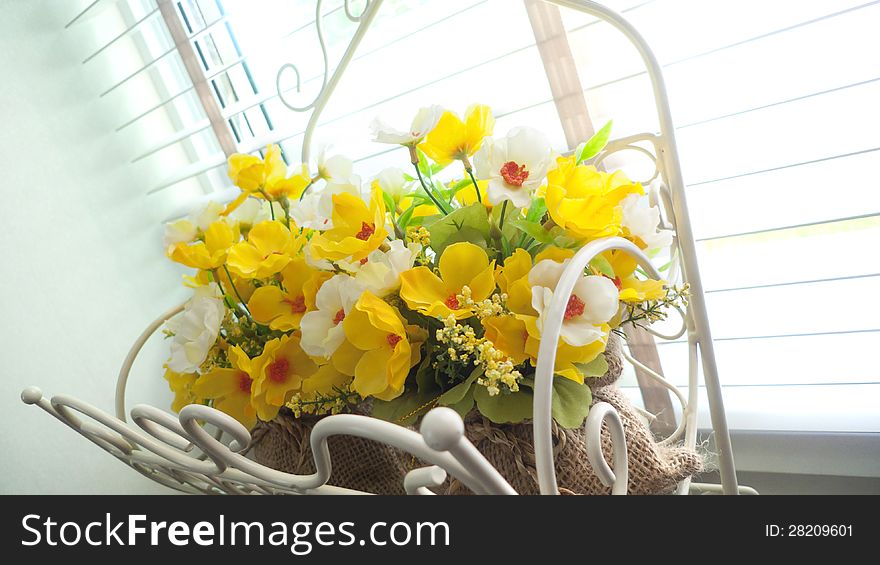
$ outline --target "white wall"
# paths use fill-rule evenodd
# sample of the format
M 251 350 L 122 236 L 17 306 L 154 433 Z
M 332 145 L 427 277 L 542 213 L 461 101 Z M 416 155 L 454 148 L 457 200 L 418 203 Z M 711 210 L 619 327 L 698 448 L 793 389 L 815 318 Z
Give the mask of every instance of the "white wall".
M 0 493 L 152 493 L 166 490 L 135 473 L 36 407 L 25 406 L 18 397 L 23 386 L 38 385 L 46 395 L 71 394 L 112 413 L 115 376 L 131 342 L 152 319 L 184 298 L 179 272 L 162 255 L 161 226 L 183 191 L 199 191 L 199 187 L 186 186 L 147 200 L 149 182 L 170 174 L 183 157 L 176 148 L 133 165 L 131 158 L 171 128 L 167 120 L 117 133 L 115 127 L 157 96 L 146 81 L 124 87 L 138 90 L 141 97 L 118 91 L 100 100 L 97 94 L 138 65 L 130 59 L 132 46 L 121 42 L 114 52 L 83 66 L 82 61 L 104 38 L 117 34 L 121 16 L 111 1 L 88 19 L 65 30 L 63 25 L 89 2 L 60 0 L 0 1 L 0 170 L 0 427 Z M 168 407 L 171 398 L 161 374 L 166 345 L 159 339 L 150 344 L 135 369 L 129 399 Z

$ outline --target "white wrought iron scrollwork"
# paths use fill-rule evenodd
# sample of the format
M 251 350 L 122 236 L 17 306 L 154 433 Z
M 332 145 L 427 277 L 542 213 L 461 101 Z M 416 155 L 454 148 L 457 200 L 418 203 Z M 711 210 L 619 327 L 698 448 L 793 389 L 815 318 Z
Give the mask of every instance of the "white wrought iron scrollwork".
M 316 0 L 316 10 L 315 21 L 323 65 L 322 84 L 314 99 L 307 105 L 299 106 L 288 100 L 281 84 L 285 71 L 292 70 L 296 78 L 296 90 L 300 93 L 302 83 L 300 71 L 294 63 L 283 64 L 276 76 L 276 89 L 280 100 L 286 107 L 295 112 L 304 112 L 313 110 L 305 132 L 302 148 L 302 163 L 309 163 L 312 136 L 324 107 L 331 96 L 381 5 L 383 0 L 363 0 L 364 6 L 359 14 L 355 14 L 351 8 L 352 0 L 344 0 L 343 7 L 347 19 L 359 25 L 332 75 L 329 72 L 329 59 L 324 32 L 324 23 L 323 0 Z

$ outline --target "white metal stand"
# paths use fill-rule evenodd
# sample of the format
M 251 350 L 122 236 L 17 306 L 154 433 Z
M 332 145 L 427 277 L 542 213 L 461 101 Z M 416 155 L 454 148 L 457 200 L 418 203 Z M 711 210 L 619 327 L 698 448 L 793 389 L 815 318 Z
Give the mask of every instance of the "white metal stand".
M 125 387 L 134 359 L 148 338 L 168 319 L 182 311 L 180 306 L 159 317 L 138 338 L 126 358 L 117 380 L 116 418 L 75 398 L 61 395 L 46 399 L 36 386 L 22 391 L 23 402 L 37 405 L 133 469 L 168 487 L 190 493 L 267 494 L 350 494 L 354 492 L 325 484 L 332 473 L 327 438 L 333 435 L 353 435 L 383 442 L 408 452 L 432 465 L 408 472 L 403 485 L 408 494 L 432 494 L 426 487 L 440 485 L 449 473 L 478 494 L 516 494 L 514 490 L 465 437 L 462 419 L 449 408 L 435 408 L 424 416 L 419 433 L 388 422 L 357 415 L 330 415 L 316 424 L 311 436 L 316 472 L 310 475 L 295 475 L 269 469 L 242 455 L 252 440 L 247 430 L 230 416 L 206 406 L 189 405 L 176 417 L 152 406 L 136 405 L 130 412 L 134 425 L 126 424 Z M 658 62 L 640 34 L 620 15 L 597 3 L 585 0 L 546 0 L 554 4 L 590 14 L 613 25 L 631 41 L 641 55 L 651 79 L 661 131 L 612 141 L 597 160 L 601 161 L 617 151 L 634 150 L 647 154 L 655 161 L 655 175 L 663 184 L 653 196 L 664 206 L 667 225 L 676 232 L 676 245 L 685 281 L 691 285 L 690 306 L 682 314 L 682 328 L 673 336 L 652 333 L 659 339 L 677 339 L 687 333 L 689 356 L 688 397 L 665 379 L 627 355 L 628 360 L 673 393 L 682 405 L 682 422 L 665 443 L 683 440 L 687 447 L 695 447 L 699 364 L 702 364 L 722 482 L 721 486 L 681 483 L 676 492 L 755 493 L 750 489 L 738 486 L 706 308 L 666 90 Z M 555 291 L 539 352 L 536 374 L 533 423 L 540 493 L 557 494 L 551 435 L 551 405 L 553 365 L 565 307 L 578 277 L 593 257 L 607 250 L 620 250 L 633 256 L 650 277 L 661 278 L 645 254 L 629 241 L 615 237 L 592 242 L 579 251 L 568 266 Z M 345 15 L 358 26 L 334 73 L 328 77 L 329 63 L 323 35 L 322 0 L 316 0 L 316 21 L 325 70 L 322 88 L 310 105 L 296 106 L 285 98 L 280 86 L 282 73 L 293 69 L 299 86 L 299 70 L 290 63 L 280 68 L 276 82 L 282 102 L 296 112 L 312 110 L 302 149 L 303 162 L 309 162 L 312 135 L 322 112 L 382 4 L 382 0 L 368 0 L 359 15 L 351 9 L 351 0 L 344 0 Z M 590 464 L 602 482 L 616 494 L 626 494 L 628 472 L 624 432 L 618 413 L 607 402 L 594 405 L 586 422 Z M 603 421 L 612 433 L 613 467 L 604 460 L 599 440 Z M 212 436 L 199 422 L 208 423 L 218 431 Z M 649 143 L 653 152 L 636 143 Z

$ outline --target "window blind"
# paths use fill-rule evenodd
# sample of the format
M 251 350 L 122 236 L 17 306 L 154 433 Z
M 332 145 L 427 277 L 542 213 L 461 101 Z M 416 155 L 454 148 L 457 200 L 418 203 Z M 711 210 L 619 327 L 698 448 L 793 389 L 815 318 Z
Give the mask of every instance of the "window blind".
M 733 428 L 876 431 L 880 425 L 875 409 L 855 399 L 880 393 L 880 377 L 871 356 L 880 333 L 877 303 L 869 297 L 880 282 L 880 199 L 875 172 L 880 164 L 880 116 L 875 109 L 880 90 L 880 38 L 873 32 L 880 24 L 879 3 L 851 1 L 704 2 L 685 0 L 656 0 L 636 6 L 626 15 L 650 43 L 664 68 L 675 124 L 720 371 Z M 614 118 L 616 137 L 656 129 L 650 85 L 635 51 L 607 25 L 584 22 L 580 15 L 562 11 L 594 124 Z M 686 343 L 657 343 L 665 375 L 677 385 L 687 384 Z M 611 165 L 640 168 L 632 157 L 621 154 Z

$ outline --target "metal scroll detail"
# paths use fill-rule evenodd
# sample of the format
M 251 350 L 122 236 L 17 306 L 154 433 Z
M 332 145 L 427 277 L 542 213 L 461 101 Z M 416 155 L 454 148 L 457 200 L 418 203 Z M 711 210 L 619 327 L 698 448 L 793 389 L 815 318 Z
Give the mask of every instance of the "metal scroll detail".
M 364 0 L 364 7 L 358 15 L 353 11 L 351 0 L 344 0 L 343 8 L 346 18 L 358 26 L 347 48 L 331 76 L 329 70 L 329 60 L 324 32 L 324 23 L 323 0 L 317 0 L 315 21 L 323 64 L 322 84 L 314 99 L 308 104 L 301 106 L 297 105 L 286 97 L 286 91 L 281 87 L 282 78 L 287 70 L 293 71 L 296 79 L 296 91 L 300 92 L 302 83 L 300 71 L 294 63 L 283 64 L 276 76 L 276 89 L 280 100 L 286 107 L 295 112 L 304 112 L 313 110 L 305 132 L 302 148 L 302 163 L 308 163 L 311 149 L 311 140 L 321 114 L 373 20 L 381 5 L 383 0 Z

